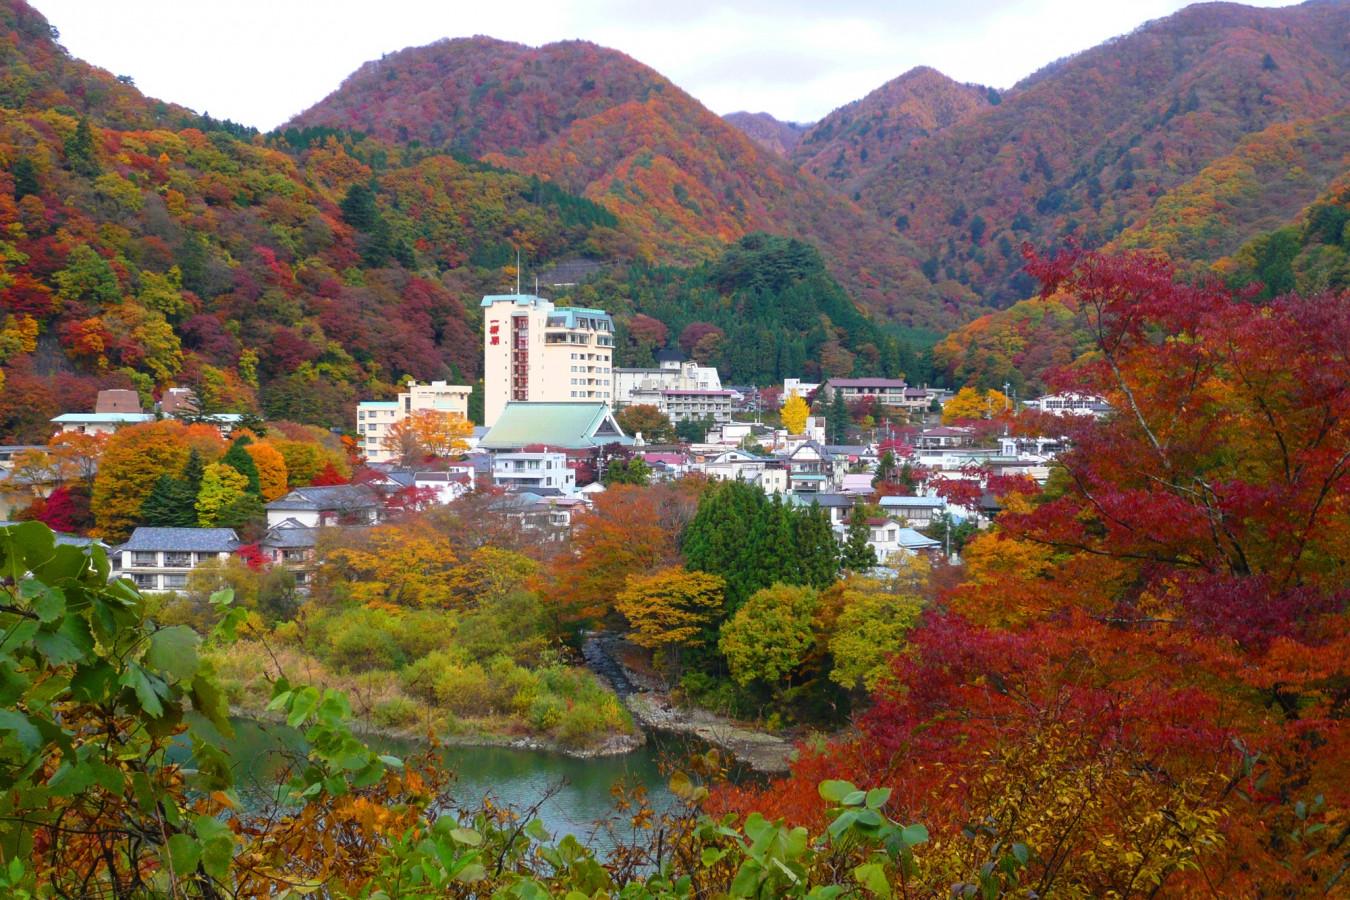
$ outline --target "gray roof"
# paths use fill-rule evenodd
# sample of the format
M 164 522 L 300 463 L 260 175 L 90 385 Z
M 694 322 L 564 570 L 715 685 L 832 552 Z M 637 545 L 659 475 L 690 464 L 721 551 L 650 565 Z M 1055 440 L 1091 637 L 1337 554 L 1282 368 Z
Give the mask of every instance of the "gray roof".
M 127 541 L 117 550 L 154 551 L 232 552 L 241 545 L 235 530 L 228 528 L 137 527 Z
M 315 546 L 319 529 L 314 527 L 305 526 L 293 519 L 288 519 L 271 528 L 260 542 L 262 546 L 284 549 L 297 548 L 309 548 Z
M 296 489 L 279 499 L 266 504 L 266 510 L 292 510 L 301 511 L 373 508 L 379 505 L 377 497 L 372 489 L 364 485 L 339 485 L 337 486 L 305 487 Z
M 857 502 L 857 497 L 838 493 L 822 492 L 820 493 L 798 494 L 792 493 L 785 495 L 788 502 L 803 506 L 809 506 L 816 503 L 825 508 L 852 508 Z

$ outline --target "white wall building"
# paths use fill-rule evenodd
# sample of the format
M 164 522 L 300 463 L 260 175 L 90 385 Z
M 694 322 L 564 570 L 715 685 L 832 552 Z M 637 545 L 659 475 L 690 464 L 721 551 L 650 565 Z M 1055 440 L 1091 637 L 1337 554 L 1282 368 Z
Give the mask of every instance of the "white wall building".
M 568 465 L 568 458 L 565 453 L 548 451 L 532 452 L 503 452 L 494 454 L 492 464 L 493 481 L 497 486 L 509 489 L 555 488 L 569 494 L 576 490 L 575 472 Z
M 576 307 L 557 307 L 550 301 L 531 294 L 485 295 L 480 304 L 484 312 L 484 424 L 492 427 L 509 401 L 545 402 L 594 401 L 613 402 L 615 389 L 612 367 L 614 324 L 609 314 L 601 310 Z
M 662 359 L 659 368 L 618 368 L 614 370 L 614 406 L 619 407 L 634 404 L 654 402 L 646 398 L 665 390 L 687 390 L 720 391 L 722 387 L 719 371 L 714 367 L 702 366 L 691 360 Z M 636 397 L 640 392 L 644 397 Z
M 442 380 L 421 385 L 414 381 L 408 383 L 395 401 L 364 401 L 357 404 L 358 445 L 369 463 L 391 462 L 399 455 L 386 444 L 392 427 L 415 413 L 431 411 L 468 418 L 468 399 L 472 388 L 464 385 L 452 385 Z
M 1112 411 L 1110 405 L 1100 396 L 1075 393 L 1046 395 L 1026 403 L 1027 408 L 1058 415 L 1087 415 L 1102 416 Z

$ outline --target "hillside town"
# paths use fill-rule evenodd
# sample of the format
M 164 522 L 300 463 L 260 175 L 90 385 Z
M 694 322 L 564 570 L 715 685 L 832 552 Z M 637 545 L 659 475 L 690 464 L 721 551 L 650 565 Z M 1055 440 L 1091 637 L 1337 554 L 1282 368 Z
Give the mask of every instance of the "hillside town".
M 353 411 L 355 432 L 341 440 L 351 474 L 332 483 L 288 481 L 285 492 L 265 499 L 251 519 L 228 528 L 206 522 L 197 496 L 187 493 L 173 525 L 133 523 L 125 538 L 108 542 L 115 577 L 127 577 L 144 592 L 182 591 L 196 566 L 241 555 L 255 565 L 286 570 L 302 595 L 313 576 L 321 531 L 374 526 L 407 510 L 454 503 L 471 494 L 494 497 L 493 508 L 539 542 L 567 542 L 573 519 L 612 483 L 649 484 L 688 478 L 743 482 L 789 504 L 823 508 L 841 548 L 858 535 L 880 571 L 900 554 L 957 562 L 963 542 L 999 515 L 998 485 L 1025 478 L 1042 487 L 1065 440 L 1056 434 L 1014 438 L 1002 424 L 1014 401 L 1001 395 L 909 385 L 901 378 L 831 378 L 817 384 L 790 377 L 780 387 L 724 386 L 718 370 L 663 348 L 653 368 L 613 367 L 613 320 L 602 310 L 560 306 L 536 295 L 512 294 L 484 296 L 483 424 L 470 423 L 471 385 L 406 380 L 395 399 L 361 401 Z M 191 390 L 170 387 L 148 408 L 134 390 L 100 390 L 94 410 L 68 412 L 53 418 L 53 445 L 0 447 L 0 520 L 25 518 L 71 484 L 91 483 L 98 469 L 97 445 L 120 430 L 171 418 L 209 428 L 233 446 L 266 433 L 266 423 L 241 413 L 200 413 Z M 1055 415 L 1103 415 L 1110 408 L 1098 397 L 1064 394 L 1019 402 L 1017 407 Z M 71 441 L 89 444 L 77 473 L 63 461 Z

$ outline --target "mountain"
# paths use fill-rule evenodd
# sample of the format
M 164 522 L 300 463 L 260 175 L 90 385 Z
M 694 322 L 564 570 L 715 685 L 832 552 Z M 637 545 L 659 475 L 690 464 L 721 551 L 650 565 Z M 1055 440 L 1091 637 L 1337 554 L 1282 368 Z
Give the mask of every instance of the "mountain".
M 659 74 L 618 52 L 575 40 L 536 48 L 481 37 L 447 41 L 395 53 L 361 67 L 332 94 L 295 118 L 292 126 L 346 128 L 394 141 L 429 145 L 485 159 L 495 165 L 547 178 L 571 192 L 583 195 L 615 213 L 635 255 L 659 261 L 694 262 L 715 258 L 726 244 L 752 232 L 765 231 L 813 242 L 855 301 L 875 316 L 908 325 L 938 327 L 958 321 L 964 313 L 944 304 L 917 267 L 917 251 L 905 238 L 829 187 L 754 143 Z
M 0 442 L 44 441 L 57 413 L 90 409 L 100 387 L 135 387 L 146 401 L 172 383 L 192 385 L 210 409 L 250 410 L 327 427 L 348 426 L 357 396 L 388 395 L 399 378 L 474 380 L 481 367 L 477 299 L 510 283 L 515 245 L 527 246 L 534 264 L 579 257 L 612 258 L 623 253 L 615 217 L 600 206 L 525 174 L 324 128 L 264 137 L 143 96 L 134 87 L 68 56 L 44 18 L 19 0 L 0 0 L 0 21 L 10 29 L 0 46 L 7 67 L 0 85 L 0 296 Z
M 798 123 L 781 121 L 764 112 L 754 113 L 739 111 L 722 116 L 724 120 L 741 131 L 763 148 L 781 157 L 789 157 L 806 132 L 812 127 Z
M 868 151 L 868 170 L 844 180 L 864 205 L 900 229 L 927 253 L 926 270 L 942 291 L 947 283 L 964 285 L 988 304 L 1005 305 L 1031 292 L 1016 249 L 1025 240 L 1044 248 L 1071 236 L 1088 245 L 1102 245 L 1149 215 L 1158 199 L 1234 150 L 1242 139 L 1274 125 L 1327 116 L 1350 106 L 1350 4 L 1339 0 L 1275 9 L 1256 9 L 1228 3 L 1198 4 L 1037 72 L 1003 95 L 1000 103 L 917 141 L 899 136 L 882 151 Z M 814 145 L 809 134 L 795 151 L 799 157 Z M 814 130 L 819 134 L 834 117 L 827 117 Z
M 810 128 L 793 150 L 791 158 L 804 169 L 835 184 L 850 194 L 900 149 L 920 139 L 928 137 L 975 116 L 1002 101 L 997 92 L 983 86 L 959 83 L 930 67 L 914 68 L 858 100 L 838 109 Z

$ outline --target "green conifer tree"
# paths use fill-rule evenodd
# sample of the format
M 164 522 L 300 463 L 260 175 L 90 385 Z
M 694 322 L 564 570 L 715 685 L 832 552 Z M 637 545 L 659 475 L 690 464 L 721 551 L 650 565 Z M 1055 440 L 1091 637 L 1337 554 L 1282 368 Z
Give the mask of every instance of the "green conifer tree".
M 13 195 L 16 201 L 28 195 L 40 195 L 40 189 L 36 167 L 31 159 L 27 157 L 20 157 L 14 164 L 12 172 L 14 182 Z
M 154 527 L 197 527 L 197 516 L 195 505 L 197 490 L 184 480 L 163 474 L 156 482 L 141 508 L 141 524 Z
M 794 543 L 798 564 L 798 583 L 822 589 L 828 586 L 834 581 L 839 569 L 839 548 L 827 513 L 817 502 L 810 507 L 800 511 L 794 520 Z
M 64 149 L 68 166 L 74 172 L 89 177 L 97 175 L 99 170 L 92 131 L 87 118 L 81 118 L 74 133 L 64 141 Z
M 222 458 L 221 462 L 232 467 L 246 478 L 248 482 L 247 491 L 251 494 L 260 497 L 261 493 L 259 474 L 255 463 L 245 448 L 252 440 L 246 437 L 240 437 L 234 441 Z
M 846 539 L 841 556 L 841 567 L 846 570 L 858 572 L 870 569 L 878 565 L 875 551 L 869 542 L 870 531 L 865 510 L 860 502 L 853 507 Z
M 843 444 L 847 440 L 848 428 L 850 421 L 848 410 L 841 390 L 834 390 L 827 418 L 827 431 L 829 442 L 833 444 Z

